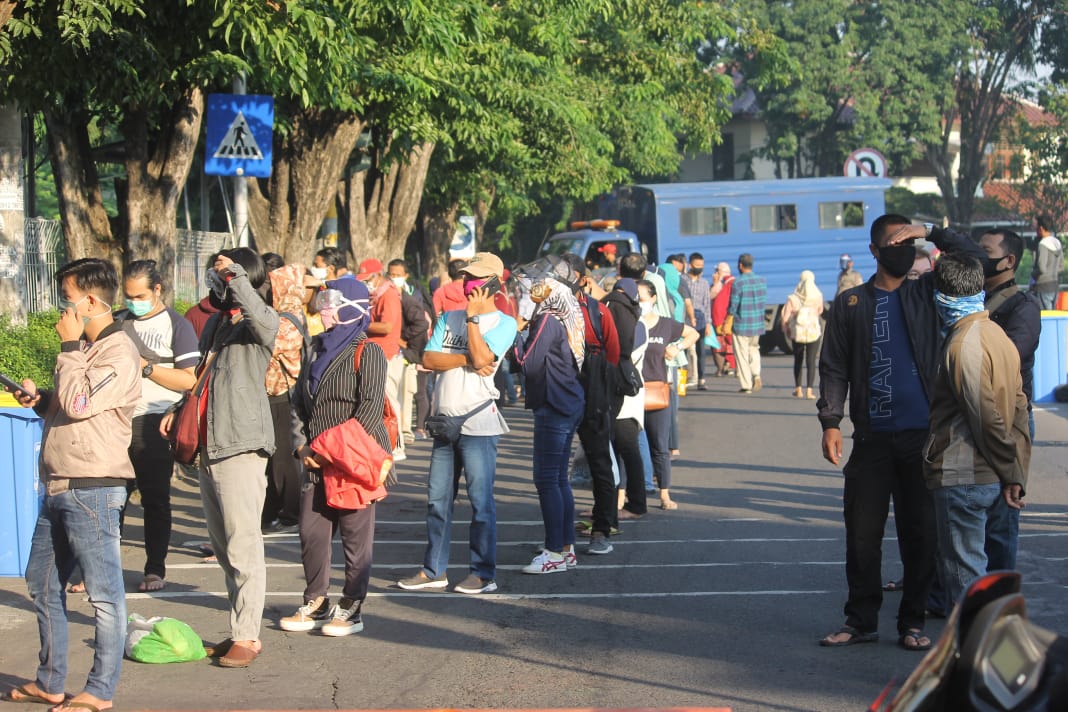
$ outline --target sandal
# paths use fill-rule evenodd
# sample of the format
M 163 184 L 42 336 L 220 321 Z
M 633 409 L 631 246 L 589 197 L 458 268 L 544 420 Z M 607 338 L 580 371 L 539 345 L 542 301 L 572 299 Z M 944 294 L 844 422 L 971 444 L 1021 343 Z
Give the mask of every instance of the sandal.
M 836 631 L 820 640 L 819 645 L 825 647 L 841 647 L 863 643 L 877 642 L 879 638 L 878 632 L 863 633 L 851 626 L 846 625 L 841 627 Z M 843 634 L 851 636 L 844 640 L 836 641 L 832 641 L 831 638 Z
M 152 592 L 159 591 L 165 588 L 166 584 L 165 580 L 160 576 L 153 574 L 148 574 L 140 584 L 139 583 L 138 590 L 140 592 Z
M 904 588 L 903 584 L 903 580 L 891 580 L 882 586 L 882 590 L 885 592 L 893 592 L 897 593 L 902 592 Z
M 671 500 L 662 500 L 659 506 L 661 510 L 678 510 L 678 505 L 675 501 Z
M 24 685 L 19 685 L 0 697 L 0 701 L 12 703 L 29 704 L 44 704 L 52 706 L 61 705 L 66 699 L 66 695 L 63 695 L 63 699 L 57 701 L 48 699 L 39 690 L 37 694 L 32 692 Z
M 910 628 L 899 636 L 898 643 L 905 650 L 921 652 L 929 650 L 932 646 L 932 642 L 924 633 L 922 629 L 914 628 Z

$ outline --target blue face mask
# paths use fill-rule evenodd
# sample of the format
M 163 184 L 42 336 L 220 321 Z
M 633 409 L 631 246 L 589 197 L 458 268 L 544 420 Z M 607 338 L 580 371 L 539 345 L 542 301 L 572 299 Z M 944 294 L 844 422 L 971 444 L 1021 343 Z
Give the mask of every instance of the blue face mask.
M 959 297 L 950 297 L 935 289 L 934 295 L 935 307 L 945 326 L 944 332 L 962 318 L 968 315 L 984 311 L 985 290 L 974 295 Z
M 153 308 L 154 304 L 154 300 L 143 300 L 145 301 L 125 299 L 125 305 L 129 312 L 136 317 L 142 317 L 148 314 Z

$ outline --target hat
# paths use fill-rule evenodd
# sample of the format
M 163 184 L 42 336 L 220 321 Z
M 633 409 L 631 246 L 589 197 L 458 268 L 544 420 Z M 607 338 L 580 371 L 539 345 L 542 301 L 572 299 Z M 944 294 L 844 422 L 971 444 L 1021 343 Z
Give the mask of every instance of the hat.
M 504 267 L 502 260 L 497 256 L 491 253 L 485 252 L 479 252 L 472 257 L 461 271 L 463 273 L 478 278 L 487 278 L 493 276 L 503 279 Z
M 598 252 L 605 253 L 609 253 L 613 254 L 617 253 L 617 246 L 613 243 L 607 243 L 596 249 Z
M 614 290 L 623 292 L 631 299 L 636 301 L 638 298 L 637 284 L 635 280 L 631 278 L 621 278 L 614 284 Z
M 852 259 L 849 254 L 842 254 L 840 257 L 840 261 L 852 261 Z
M 383 266 L 381 260 L 370 258 L 362 261 L 359 266 L 359 271 L 356 278 L 364 282 L 366 280 L 375 274 L 380 274 L 383 270 Z

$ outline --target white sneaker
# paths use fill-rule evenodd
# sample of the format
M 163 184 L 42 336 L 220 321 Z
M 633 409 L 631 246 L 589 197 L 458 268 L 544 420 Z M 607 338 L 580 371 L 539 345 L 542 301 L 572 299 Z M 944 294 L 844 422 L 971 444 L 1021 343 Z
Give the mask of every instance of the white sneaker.
M 396 448 L 398 449 L 393 450 L 391 454 L 394 462 L 401 462 L 406 460 L 407 458 L 405 449 L 401 448 Z
M 279 622 L 280 629 L 291 632 L 304 632 L 323 627 L 330 619 L 329 601 L 327 597 L 321 596 L 311 601 L 306 603 L 298 609 L 293 615 L 281 618 Z
M 562 553 L 565 561 L 566 568 L 571 569 L 577 567 L 578 565 L 577 557 L 575 553 L 573 548 L 570 550 Z
M 531 563 L 522 569 L 523 573 L 532 574 L 545 574 L 563 572 L 567 572 L 567 565 L 565 557 L 558 553 L 543 550 L 541 554 L 535 556 Z
M 363 631 L 363 625 L 360 613 L 361 602 L 350 599 L 341 599 L 343 600 L 334 606 L 330 613 L 331 620 L 323 626 L 321 631 L 323 635 L 334 637 L 340 637 Z

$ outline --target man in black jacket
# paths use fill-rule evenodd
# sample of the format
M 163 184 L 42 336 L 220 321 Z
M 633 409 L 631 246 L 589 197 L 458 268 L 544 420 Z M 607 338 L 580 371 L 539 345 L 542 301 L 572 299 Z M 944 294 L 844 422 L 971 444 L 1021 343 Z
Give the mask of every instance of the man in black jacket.
M 1024 250 L 1023 238 L 1011 230 L 997 229 L 986 232 L 980 237 L 979 246 L 985 251 L 984 271 L 985 305 L 991 320 L 998 324 L 1017 348 L 1020 358 L 1023 389 L 1027 399 L 1031 441 L 1034 437 L 1034 420 L 1032 411 L 1033 389 L 1033 368 L 1041 330 L 1040 306 L 1035 296 L 1018 288 L 1015 274 Z M 1005 508 L 1010 519 L 1006 527 L 994 527 L 998 532 L 1007 531 L 1009 542 L 1002 542 L 1003 546 L 990 547 L 988 569 L 992 571 L 1002 569 L 1015 569 L 1016 563 L 1015 555 L 1019 524 L 1019 509 Z M 1008 558 L 1001 558 L 1001 552 L 1008 552 Z
M 872 224 L 870 249 L 879 266 L 872 280 L 837 295 L 826 329 L 820 360 L 821 397 L 817 405 L 823 433 L 822 448 L 825 459 L 838 466 L 844 452 L 840 427 L 848 392 L 854 432 L 853 450 L 844 468 L 844 517 L 846 526 L 848 599 L 845 606 L 846 624 L 820 641 L 823 646 L 842 646 L 878 640 L 878 613 L 882 600 L 881 573 L 881 545 L 891 497 L 904 571 L 904 588 L 897 621 L 900 644 L 907 649 L 922 650 L 931 646 L 923 631 L 928 593 L 934 577 L 934 525 L 932 503 L 922 477 L 922 451 L 928 427 L 928 399 L 936 375 L 942 327 L 934 307 L 933 274 L 907 281 L 915 257 L 914 239 L 925 238 L 945 252 L 962 251 L 983 260 L 983 251 L 968 238 L 928 225 L 912 225 L 903 215 L 883 215 Z

